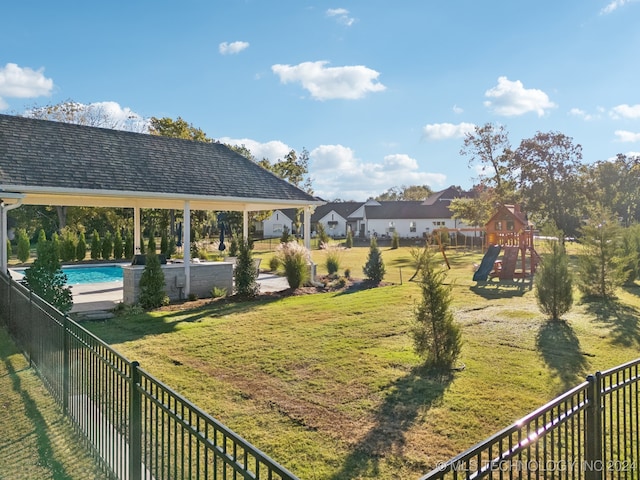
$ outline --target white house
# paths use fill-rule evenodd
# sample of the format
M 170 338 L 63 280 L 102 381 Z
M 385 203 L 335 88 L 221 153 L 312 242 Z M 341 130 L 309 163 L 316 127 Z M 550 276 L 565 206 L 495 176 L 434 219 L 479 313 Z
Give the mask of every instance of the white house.
M 282 210 L 274 210 L 269 218 L 268 218 L 262 222 L 263 234 L 263 238 L 272 238 L 281 237 L 285 226 L 291 234 L 294 232 L 294 226 L 296 215 L 296 209 L 284 209 Z

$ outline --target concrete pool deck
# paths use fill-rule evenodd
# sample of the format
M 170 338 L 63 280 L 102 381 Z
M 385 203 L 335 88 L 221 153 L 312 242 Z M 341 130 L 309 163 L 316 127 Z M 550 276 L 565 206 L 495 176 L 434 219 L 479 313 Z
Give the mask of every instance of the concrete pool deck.
M 113 281 L 100 283 L 71 285 L 74 305 L 70 313 L 82 313 L 100 311 L 104 312 L 112 309 L 123 301 L 123 281 Z M 266 273 L 260 273 L 258 280 L 260 287 L 260 291 L 265 293 L 286 290 L 289 286 L 286 278 L 274 274 Z

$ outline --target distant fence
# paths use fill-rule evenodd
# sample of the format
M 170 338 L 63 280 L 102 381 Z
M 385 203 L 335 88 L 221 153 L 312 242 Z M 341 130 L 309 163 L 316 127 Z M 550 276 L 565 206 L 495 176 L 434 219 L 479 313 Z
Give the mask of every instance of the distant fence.
M 241 479 L 297 480 L 297 477 L 219 422 L 140 368 L 139 364 L 128 360 L 67 316 L 61 313 L 5 274 L 0 273 L 0 319 L 41 377 L 50 392 L 72 422 L 86 445 L 109 476 L 120 479 Z
M 442 463 L 420 480 L 497 479 L 582 479 L 589 480 L 612 479 L 640 479 L 640 388 L 639 379 L 640 359 L 632 362 L 589 376 L 586 381 L 535 411 L 514 424 L 452 459 Z

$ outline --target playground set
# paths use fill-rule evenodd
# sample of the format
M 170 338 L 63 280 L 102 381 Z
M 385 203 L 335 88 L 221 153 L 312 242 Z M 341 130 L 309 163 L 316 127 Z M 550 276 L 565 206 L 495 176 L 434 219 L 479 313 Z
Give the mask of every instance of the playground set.
M 501 280 L 511 280 L 532 278 L 539 262 L 540 258 L 534 247 L 534 233 L 533 226 L 521 211 L 518 205 L 502 205 L 485 226 L 485 230 L 487 249 L 480 265 L 474 273 L 473 280 L 481 282 L 486 281 L 490 278 L 497 278 Z M 500 253 L 504 250 L 502 258 L 498 259 Z

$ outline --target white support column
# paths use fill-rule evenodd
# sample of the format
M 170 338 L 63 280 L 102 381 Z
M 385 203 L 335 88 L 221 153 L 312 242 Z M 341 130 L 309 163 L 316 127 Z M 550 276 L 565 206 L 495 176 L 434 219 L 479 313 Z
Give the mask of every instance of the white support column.
M 141 250 L 141 244 L 140 246 L 141 238 L 141 221 L 140 208 L 136 205 L 134 208 L 134 254 L 140 254 Z
M 243 238 L 244 240 L 248 240 L 249 236 L 248 213 L 248 211 L 244 210 L 243 213 Z
M 311 228 L 311 207 L 304 207 L 304 224 L 303 226 L 304 244 L 305 247 L 310 250 Z
M 21 206 L 22 204 L 22 196 L 18 197 L 14 196 L 13 198 L 18 198 L 17 203 L 8 205 L 0 200 L 0 223 L 1 221 L 0 230 L 0 269 L 3 273 L 7 273 L 8 269 L 8 260 L 7 241 L 8 237 L 7 218 L 7 212 Z
M 190 246 L 190 203 L 187 199 L 184 204 L 184 210 L 183 247 L 183 256 L 185 276 L 185 286 L 184 293 L 186 299 L 190 292 L 190 264 L 191 260 L 190 255 L 191 255 Z

